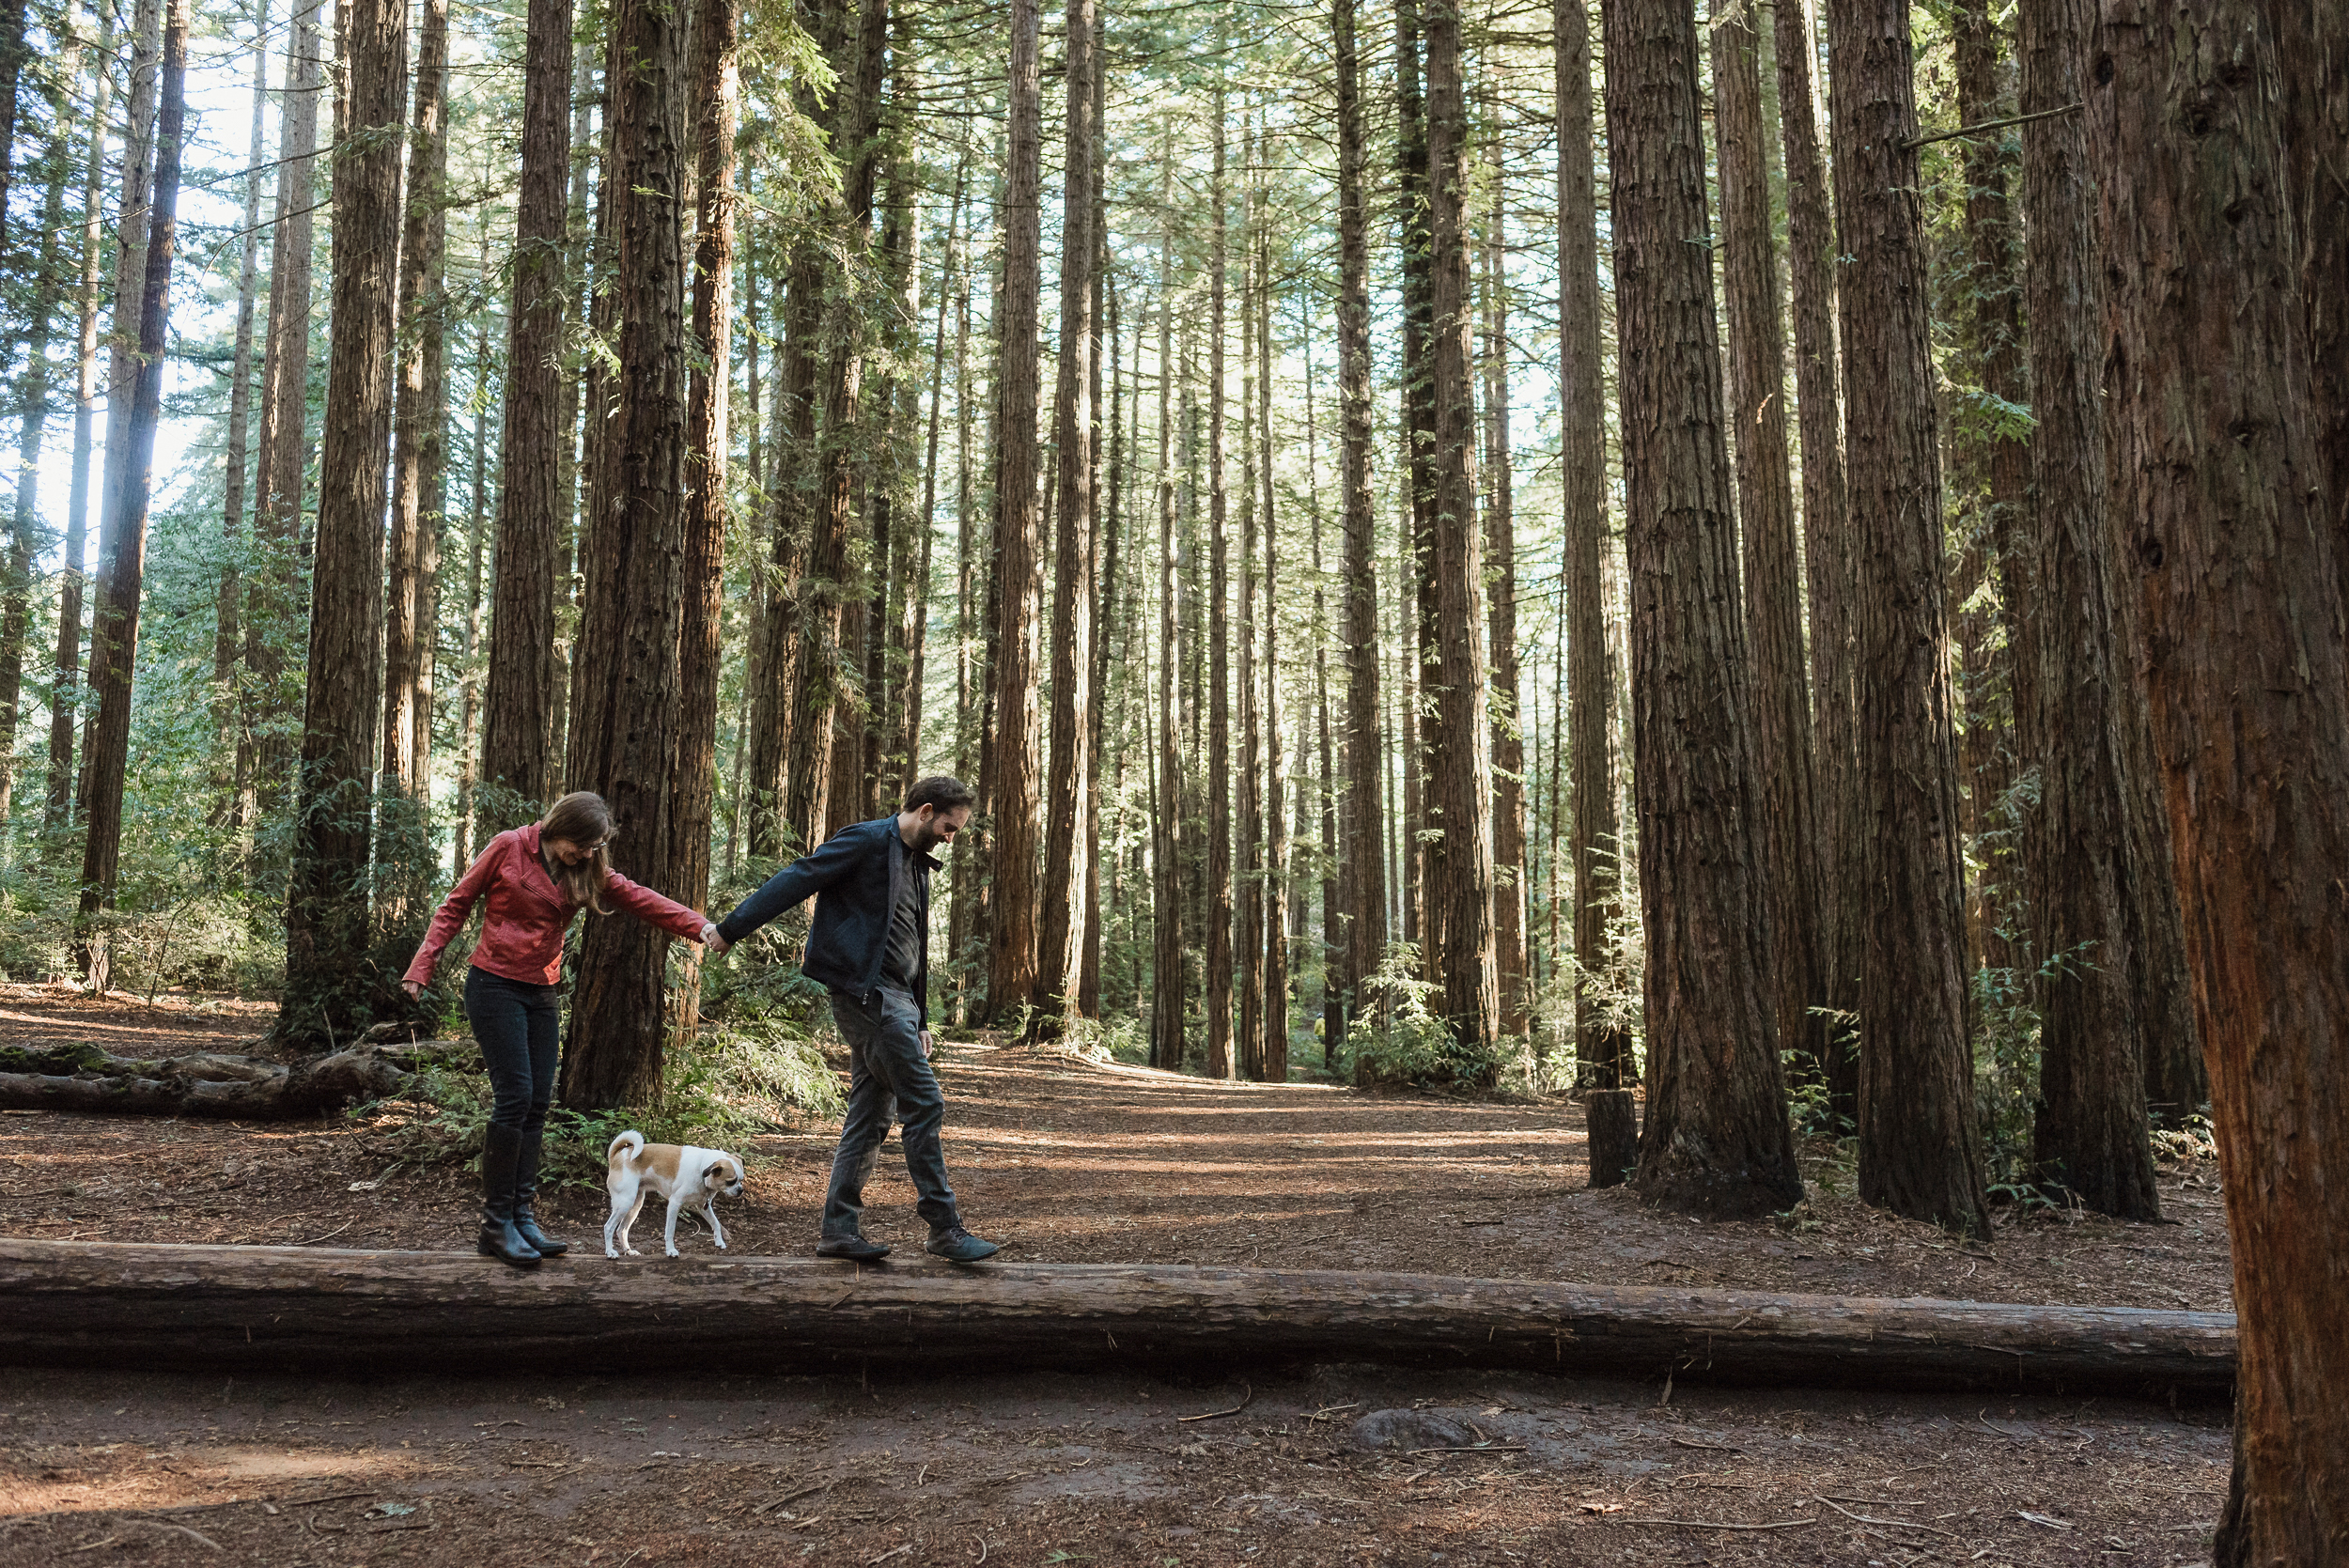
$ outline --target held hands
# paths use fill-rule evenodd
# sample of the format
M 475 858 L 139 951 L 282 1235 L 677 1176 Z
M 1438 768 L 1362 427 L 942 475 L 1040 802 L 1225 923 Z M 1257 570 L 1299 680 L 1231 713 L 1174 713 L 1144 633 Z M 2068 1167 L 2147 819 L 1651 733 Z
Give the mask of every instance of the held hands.
M 720 956 L 728 951 L 731 945 L 723 936 L 714 923 L 705 921 L 699 939 L 710 956 Z

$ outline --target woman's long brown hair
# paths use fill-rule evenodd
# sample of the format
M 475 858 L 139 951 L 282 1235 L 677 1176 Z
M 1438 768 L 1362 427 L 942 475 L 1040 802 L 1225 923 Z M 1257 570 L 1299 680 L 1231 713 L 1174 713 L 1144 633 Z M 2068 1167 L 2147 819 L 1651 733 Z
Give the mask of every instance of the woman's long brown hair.
M 586 906 L 599 914 L 612 913 L 602 899 L 611 866 L 606 846 L 614 831 L 607 803 L 596 793 L 581 791 L 564 795 L 553 803 L 540 823 L 541 860 L 559 891 L 570 904 Z M 559 838 L 593 852 L 577 865 L 565 865 L 546 851 L 547 841 Z

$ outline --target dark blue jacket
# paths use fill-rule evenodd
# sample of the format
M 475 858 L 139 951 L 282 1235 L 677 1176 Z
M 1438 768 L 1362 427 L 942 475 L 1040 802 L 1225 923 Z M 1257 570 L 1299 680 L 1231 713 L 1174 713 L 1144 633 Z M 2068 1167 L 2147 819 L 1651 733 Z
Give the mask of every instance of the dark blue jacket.
M 802 973 L 822 984 L 864 999 L 879 987 L 895 904 L 917 852 L 892 853 L 892 840 L 898 838 L 894 815 L 848 827 L 827 838 L 816 850 L 784 867 L 718 924 L 718 930 L 731 945 L 813 894 L 818 896 L 801 964 Z M 917 882 L 917 930 L 921 937 L 912 993 L 926 1028 L 928 895 L 926 877 Z M 921 854 L 920 862 L 935 871 L 941 862 Z

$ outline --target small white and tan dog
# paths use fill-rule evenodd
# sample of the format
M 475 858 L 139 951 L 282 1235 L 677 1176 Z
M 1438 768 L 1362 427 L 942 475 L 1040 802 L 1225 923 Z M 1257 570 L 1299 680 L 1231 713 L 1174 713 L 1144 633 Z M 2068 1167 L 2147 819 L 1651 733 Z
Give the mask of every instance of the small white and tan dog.
M 630 1232 L 650 1190 L 668 1200 L 664 1250 L 669 1258 L 679 1256 L 676 1236 L 679 1214 L 688 1209 L 697 1211 L 708 1224 L 719 1250 L 728 1246 L 712 1202 L 718 1196 L 739 1197 L 743 1188 L 743 1167 L 739 1157 L 729 1153 L 689 1145 L 647 1144 L 640 1132 L 631 1129 L 619 1134 L 607 1148 L 607 1188 L 612 1207 L 604 1231 L 606 1256 L 640 1255 L 630 1243 Z

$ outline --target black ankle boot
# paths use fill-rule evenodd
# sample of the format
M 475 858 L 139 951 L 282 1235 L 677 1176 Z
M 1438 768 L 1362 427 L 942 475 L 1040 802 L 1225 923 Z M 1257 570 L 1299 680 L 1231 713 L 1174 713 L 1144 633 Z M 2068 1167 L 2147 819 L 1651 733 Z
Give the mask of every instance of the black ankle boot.
M 519 1129 L 491 1126 L 487 1129 L 482 1160 L 484 1193 L 483 1217 L 477 1238 L 477 1251 L 518 1266 L 535 1266 L 542 1255 L 526 1242 L 514 1224 L 515 1179 L 522 1135 Z
M 568 1252 L 568 1244 L 548 1235 L 538 1223 L 534 1207 L 543 1134 L 541 1129 L 522 1132 L 514 1186 L 513 1226 L 525 1243 L 543 1257 L 556 1257 Z

